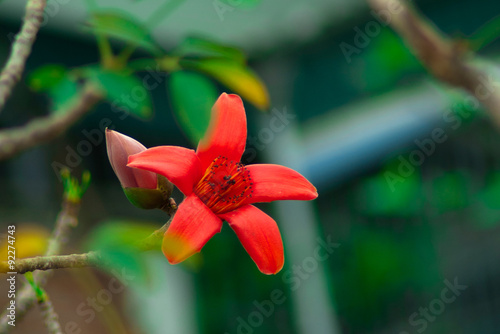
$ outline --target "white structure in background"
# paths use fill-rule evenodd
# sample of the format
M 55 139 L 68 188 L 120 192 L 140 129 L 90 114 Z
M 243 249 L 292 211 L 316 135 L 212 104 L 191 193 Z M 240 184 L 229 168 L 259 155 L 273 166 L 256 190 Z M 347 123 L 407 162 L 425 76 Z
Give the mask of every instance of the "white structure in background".
M 177 266 L 170 265 L 163 255 L 159 252 L 150 253 L 147 258 L 147 265 L 156 274 L 150 275 L 151 281 L 141 287 L 139 284 L 131 285 L 129 300 L 130 314 L 138 315 L 132 320 L 139 321 L 138 327 L 144 329 L 144 333 L 153 334 L 163 334 L 167 333 L 184 334 L 191 334 L 198 333 L 196 318 L 196 304 L 193 277 L 190 273 Z M 162 318 L 162 322 L 157 320 Z

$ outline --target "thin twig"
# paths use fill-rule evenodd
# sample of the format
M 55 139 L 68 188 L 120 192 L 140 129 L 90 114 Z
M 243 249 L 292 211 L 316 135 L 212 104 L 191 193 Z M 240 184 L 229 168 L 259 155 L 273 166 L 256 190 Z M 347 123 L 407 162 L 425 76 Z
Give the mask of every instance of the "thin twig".
M 35 281 L 32 273 L 28 273 L 24 275 L 28 283 L 32 288 L 36 296 L 38 304 L 40 308 L 41 314 L 49 334 L 63 334 L 60 323 L 59 322 L 59 318 L 47 293 L 39 284 Z
M 26 7 L 26 11 L 23 24 L 20 32 L 16 35 L 14 43 L 13 43 L 10 55 L 5 66 L 0 74 L 0 112 L 3 108 L 6 101 L 10 96 L 14 86 L 18 83 L 23 73 L 26 61 L 30 54 L 34 42 L 43 20 L 43 14 L 46 4 L 46 0 L 28 0 Z
M 43 143 L 56 137 L 72 125 L 83 115 L 91 109 L 102 97 L 102 93 L 91 84 L 87 84 L 82 88 L 82 92 L 74 98 L 62 109 L 48 116 L 38 118 L 21 127 L 7 129 L 0 131 L 0 160 L 5 159 L 23 150 Z
M 49 334 L 63 334 L 57 313 L 55 311 L 52 303 L 50 299 L 46 296 L 46 298 L 38 303 L 44 322 Z
M 395 31 L 399 33 L 411 50 L 428 70 L 433 75 L 440 81 L 465 90 L 478 99 L 487 109 L 496 125 L 500 127 L 500 93 L 499 84 L 492 81 L 491 77 L 470 63 L 473 54 L 462 45 L 448 38 L 431 23 L 402 1 L 396 0 L 368 0 L 372 8 L 379 12 L 391 13 L 388 20 Z

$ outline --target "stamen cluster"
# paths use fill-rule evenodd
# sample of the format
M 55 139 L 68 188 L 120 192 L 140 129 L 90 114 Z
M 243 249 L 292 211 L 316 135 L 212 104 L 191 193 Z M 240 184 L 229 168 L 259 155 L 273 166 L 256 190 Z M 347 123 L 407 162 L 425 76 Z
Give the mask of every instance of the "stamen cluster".
M 245 166 L 238 162 L 231 161 L 223 156 L 217 156 L 206 170 L 205 174 L 196 186 L 194 191 L 203 202 L 215 213 L 224 213 L 235 209 L 242 205 L 245 199 L 252 197 L 253 190 L 252 189 L 253 182 L 249 171 Z

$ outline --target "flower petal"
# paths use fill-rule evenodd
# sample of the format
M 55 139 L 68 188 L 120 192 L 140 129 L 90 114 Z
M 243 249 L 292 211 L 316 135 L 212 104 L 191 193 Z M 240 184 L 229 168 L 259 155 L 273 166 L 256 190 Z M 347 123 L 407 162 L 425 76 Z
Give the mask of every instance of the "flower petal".
M 197 150 L 197 154 L 201 162 L 202 170 L 205 170 L 215 158 L 221 155 L 238 163 L 245 149 L 246 138 L 247 134 L 246 117 L 242 99 L 237 95 L 223 93 L 216 102 L 212 109 L 211 120 L 204 137 L 200 140 Z
M 284 254 L 283 245 L 279 229 L 275 221 L 269 216 L 259 209 L 251 205 L 247 205 L 235 210 L 224 214 L 220 214 L 219 217 L 227 221 L 238 237 L 243 246 L 263 274 L 275 274 L 282 269 L 284 262 Z
M 304 177 L 299 173 L 287 167 L 270 164 L 260 164 L 256 165 L 250 165 L 246 166 L 253 183 L 252 188 L 253 191 L 252 196 L 245 201 L 246 204 L 261 202 L 269 202 L 277 200 L 311 200 L 317 198 L 318 194 L 316 188 Z
M 141 169 L 153 172 L 165 176 L 168 180 L 174 184 L 187 196 L 191 194 L 193 190 L 193 186 L 201 179 L 202 175 L 199 160 L 194 151 L 186 148 L 174 146 L 158 146 L 146 150 L 140 153 L 130 156 L 128 162 L 127 166 Z
M 171 264 L 175 264 L 183 261 L 194 254 L 200 251 L 201 249 L 211 237 L 220 231 L 222 226 L 222 222 L 196 195 L 192 194 L 186 198 L 179 206 L 178 210 L 172 222 L 164 236 L 162 246 L 163 253 Z

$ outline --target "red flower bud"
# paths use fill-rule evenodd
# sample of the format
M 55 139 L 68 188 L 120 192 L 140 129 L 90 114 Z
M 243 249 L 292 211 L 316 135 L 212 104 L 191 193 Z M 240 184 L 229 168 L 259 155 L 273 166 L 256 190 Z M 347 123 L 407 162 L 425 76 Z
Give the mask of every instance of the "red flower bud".
M 156 173 L 151 172 L 135 168 L 127 167 L 128 158 L 129 156 L 146 150 L 146 147 L 134 139 L 118 132 L 106 129 L 106 134 L 107 152 L 111 165 L 123 188 L 136 188 L 157 189 L 157 177 Z

